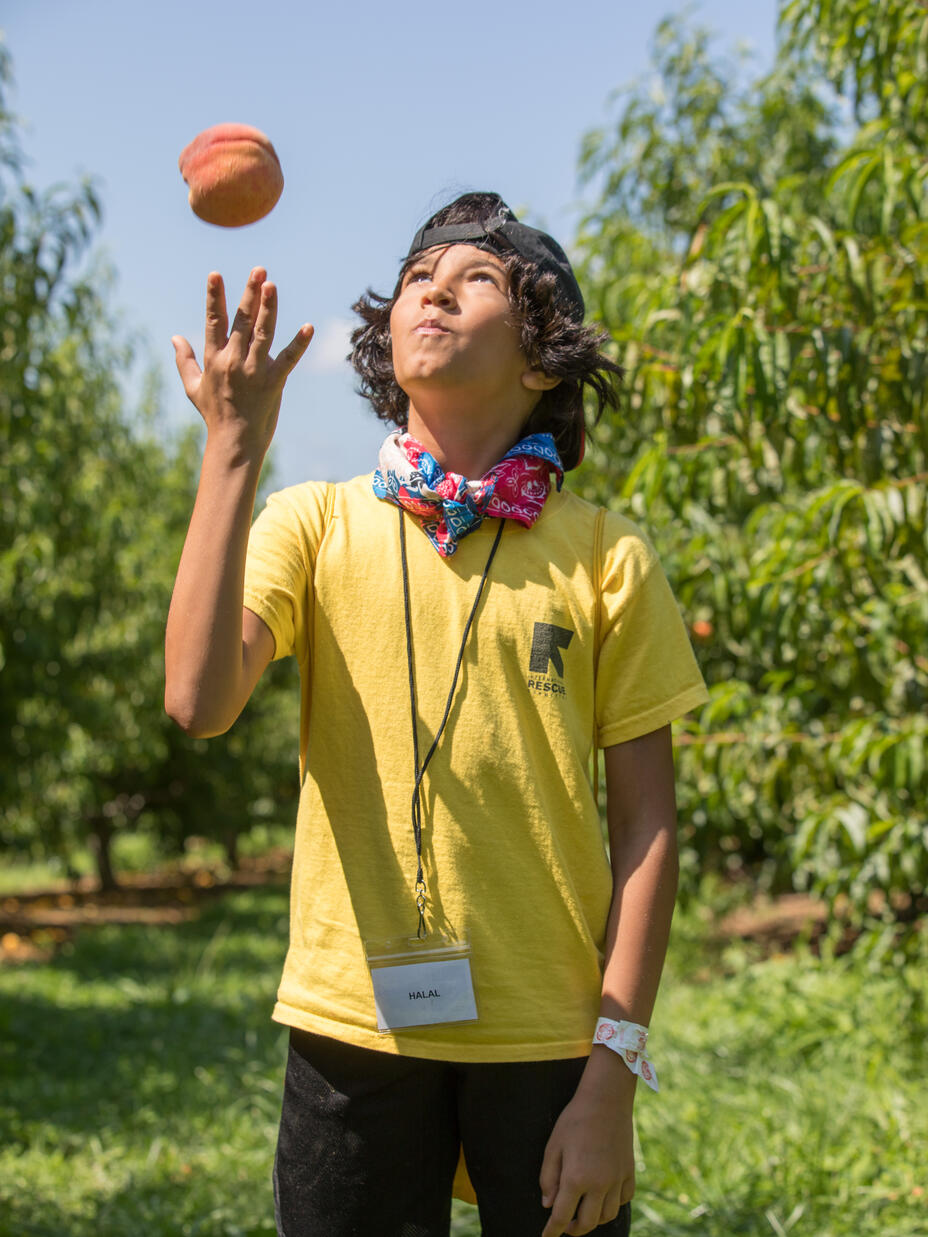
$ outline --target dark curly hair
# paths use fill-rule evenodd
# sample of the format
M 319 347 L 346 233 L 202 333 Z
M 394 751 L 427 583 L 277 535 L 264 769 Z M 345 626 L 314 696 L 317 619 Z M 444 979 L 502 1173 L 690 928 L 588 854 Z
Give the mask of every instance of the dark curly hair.
M 608 334 L 577 321 L 559 294 L 558 277 L 513 251 L 494 252 L 508 273 L 510 302 L 521 333 L 521 348 L 533 367 L 561 380 L 557 386 L 543 392 L 524 427 L 523 434 L 551 432 L 566 470 L 576 467 L 582 457 L 584 437 L 584 389 L 588 387 L 595 397 L 594 423 L 606 408 L 615 408 L 619 402 L 616 381 L 623 374 L 620 366 L 601 351 Z M 397 383 L 393 370 L 390 316 L 406 271 L 419 254 L 405 260 L 392 295 L 386 298 L 369 289 L 352 307 L 363 321 L 352 333 L 350 360 L 360 378 L 359 393 L 369 400 L 378 418 L 404 429 L 408 420 L 409 398 Z M 475 222 L 484 223 L 508 207 L 496 193 L 475 192 L 463 195 L 431 216 L 426 227 Z

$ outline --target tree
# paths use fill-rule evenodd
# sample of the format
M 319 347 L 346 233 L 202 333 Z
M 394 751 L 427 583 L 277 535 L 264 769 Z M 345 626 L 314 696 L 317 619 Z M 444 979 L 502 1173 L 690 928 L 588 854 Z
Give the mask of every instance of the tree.
M 286 670 L 271 672 L 256 698 L 254 707 L 230 735 L 206 745 L 186 738 L 164 715 L 162 641 L 168 600 L 194 493 L 198 448 L 194 433 L 172 442 L 157 434 L 154 390 L 137 413 L 128 416 L 119 380 L 131 357 L 108 320 L 108 280 L 93 262 L 79 274 L 99 217 L 98 196 L 91 184 L 38 194 L 26 183 L 13 120 L 4 106 L 10 59 L 0 45 L 0 433 L 4 445 L 0 463 L 0 732 L 10 740 L 0 746 L 0 844 L 9 852 L 71 855 L 79 845 L 92 845 L 102 885 L 114 883 L 110 844 L 119 829 L 148 829 L 166 847 L 179 848 L 191 833 L 220 838 L 233 860 L 238 833 L 296 800 L 296 696 Z
M 810 888 L 826 896 L 858 923 L 910 915 L 924 897 L 928 865 L 924 786 L 928 691 L 928 543 L 926 539 L 928 206 L 926 184 L 928 6 L 915 0 L 791 0 L 780 5 L 780 53 L 771 75 L 746 85 L 715 58 L 708 37 L 664 22 L 656 39 L 658 82 L 625 95 L 614 127 L 587 135 L 581 169 L 599 194 L 577 240 L 585 289 L 627 369 L 625 410 L 601 430 L 582 477 L 589 497 L 626 508 L 652 532 L 678 591 L 711 689 L 711 702 L 681 737 L 680 765 L 689 871 L 717 865 L 751 872 L 769 888 Z

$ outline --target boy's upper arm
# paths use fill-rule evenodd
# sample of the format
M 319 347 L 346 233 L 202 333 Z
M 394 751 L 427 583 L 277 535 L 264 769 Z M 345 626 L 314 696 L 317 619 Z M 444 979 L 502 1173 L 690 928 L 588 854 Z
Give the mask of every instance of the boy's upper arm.
M 269 627 L 260 617 L 247 607 L 243 607 L 242 625 L 243 665 L 244 685 L 246 689 L 246 699 L 249 698 L 264 671 L 273 658 L 275 651 L 275 639 Z
M 674 768 L 671 729 L 669 724 L 642 736 L 604 748 L 604 757 L 608 817 L 611 830 L 637 820 L 675 818 Z

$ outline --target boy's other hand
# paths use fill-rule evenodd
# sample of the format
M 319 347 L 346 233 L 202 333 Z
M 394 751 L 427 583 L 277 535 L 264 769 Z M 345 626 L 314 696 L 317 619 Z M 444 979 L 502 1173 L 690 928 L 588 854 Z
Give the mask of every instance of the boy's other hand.
M 270 355 L 277 319 L 277 293 L 275 285 L 267 281 L 265 268 L 252 269 L 237 311 L 229 329 L 223 280 L 215 271 L 207 279 L 205 347 L 202 371 L 196 360 L 194 350 L 187 340 L 178 336 L 172 338 L 178 370 L 187 395 L 206 422 L 209 437 L 225 438 L 244 457 L 264 456 L 275 431 L 284 383 L 306 350 L 314 332 L 307 323 L 274 359 Z
M 560 1115 L 547 1144 L 540 1177 L 543 1205 L 551 1208 L 551 1215 L 541 1237 L 579 1237 L 614 1219 L 622 1204 L 630 1200 L 634 1194 L 633 1090 L 624 1086 L 618 1095 L 611 1087 L 602 1088 L 584 1085 L 584 1079 L 573 1098 Z

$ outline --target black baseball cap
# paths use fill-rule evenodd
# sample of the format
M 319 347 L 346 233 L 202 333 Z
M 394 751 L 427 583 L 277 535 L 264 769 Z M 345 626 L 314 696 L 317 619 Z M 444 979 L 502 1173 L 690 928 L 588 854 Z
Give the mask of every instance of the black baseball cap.
M 507 206 L 501 204 L 497 214 L 482 223 L 477 221 L 420 228 L 413 239 L 406 260 L 427 249 L 459 243 L 466 243 L 500 253 L 513 251 L 554 275 L 572 316 L 578 321 L 582 321 L 585 311 L 584 299 L 566 254 L 560 245 L 549 235 L 519 221 Z

